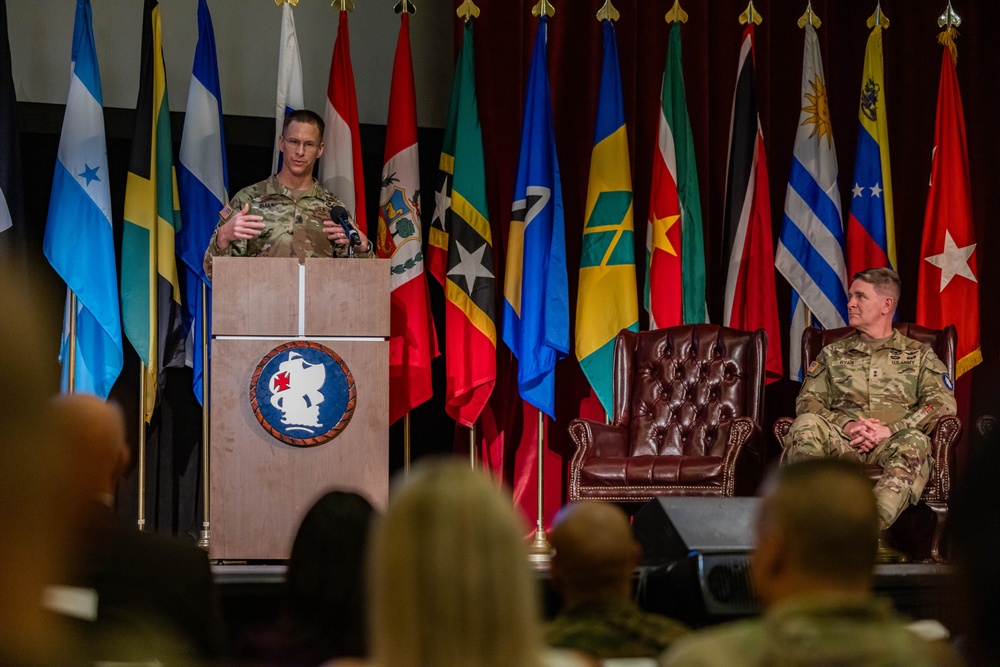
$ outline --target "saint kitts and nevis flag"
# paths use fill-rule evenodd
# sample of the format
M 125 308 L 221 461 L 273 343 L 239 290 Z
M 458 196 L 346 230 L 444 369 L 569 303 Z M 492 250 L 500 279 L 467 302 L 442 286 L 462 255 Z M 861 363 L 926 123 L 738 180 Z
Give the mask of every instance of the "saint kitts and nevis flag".
M 944 44 L 935 127 L 935 147 L 932 158 L 931 179 L 925 215 L 918 283 L 916 323 L 938 329 L 954 322 L 957 330 L 956 375 L 960 376 L 981 362 L 977 255 L 972 212 L 970 178 L 963 106 L 956 71 L 957 51 L 954 44 L 955 31 L 951 28 L 938 38 Z
M 508 241 L 504 293 L 503 340 L 518 360 L 518 386 L 521 397 L 539 410 L 555 419 L 555 365 L 569 350 L 569 314 L 563 201 L 551 114 L 551 102 L 546 63 L 546 38 L 548 17 L 542 15 L 530 68 L 516 181 Z
M 610 20 L 603 20 L 604 54 L 583 232 L 576 318 L 576 354 L 584 373 L 607 414 L 612 412 L 614 348 L 617 335 L 623 328 L 638 332 L 638 307 L 635 274 L 633 207 L 628 142 L 624 117 L 618 56 L 614 26 Z
M 390 318 L 390 376 L 389 417 L 391 424 L 432 396 L 431 359 L 439 354 L 430 305 L 422 250 L 419 196 L 419 167 L 415 93 L 409 35 L 409 15 L 405 10 L 402 14 L 391 85 L 376 249 L 379 256 L 390 258 L 391 271 Z
M 325 130 L 323 138 L 325 152 L 320 157 L 318 171 L 321 183 L 341 199 L 361 230 L 367 232 L 367 227 L 362 160 L 356 93 L 350 53 L 350 38 L 347 12 L 342 9 L 339 13 L 339 25 L 332 56 L 324 116 Z
M 650 329 L 677 325 L 707 322 L 704 248 L 701 205 L 693 138 L 687 107 L 682 65 L 681 24 L 676 21 L 671 28 L 662 86 L 657 145 L 654 154 L 649 213 L 646 238 L 647 256 L 647 270 L 644 301 L 650 316 Z
M 176 179 L 172 163 L 169 111 L 162 51 L 160 11 L 156 0 L 145 0 L 143 18 L 140 81 L 126 190 L 122 247 L 122 306 L 124 330 L 143 363 L 144 381 L 143 411 L 145 422 L 149 422 L 155 409 L 159 372 L 166 367 L 183 367 L 185 362 L 179 285 L 175 256 L 175 235 L 181 226 Z
M 775 291 L 774 264 L 766 158 L 757 107 L 754 71 L 754 22 L 749 22 L 744 30 L 732 113 L 724 217 L 724 256 L 728 262 L 723 319 L 724 326 L 750 331 L 763 328 L 767 333 L 766 375 L 768 383 L 782 376 L 781 341 Z
M 275 114 L 276 123 L 273 152 L 272 172 L 277 173 L 281 169 L 282 159 L 278 139 L 282 133 L 285 116 L 292 111 L 304 108 L 303 79 L 302 66 L 295 26 L 292 5 L 286 0 L 282 6 L 282 21 L 280 33 L 278 75 Z
M 473 46 L 473 21 L 467 21 L 456 69 L 440 161 L 434 214 L 428 240 L 428 269 L 445 291 L 446 353 L 446 412 L 461 425 L 472 428 L 491 397 L 496 381 L 496 282 L 493 261 L 493 241 L 487 206 L 483 145 L 475 89 Z
M 76 297 L 76 342 L 75 387 L 68 386 L 69 352 L 68 316 L 62 339 L 62 390 L 90 393 L 106 399 L 123 366 L 123 352 L 105 134 L 100 76 L 93 34 L 90 0 L 77 0 L 72 46 L 70 85 L 55 169 L 43 247 L 45 256 Z
M 203 356 L 203 307 L 209 319 L 211 311 L 211 285 L 204 271 L 203 260 L 221 210 L 228 200 L 228 185 L 220 87 L 213 26 L 206 0 L 199 0 L 198 13 L 199 36 L 196 48 L 179 156 L 178 180 L 181 214 L 184 224 L 176 233 L 177 253 L 182 261 L 184 320 L 187 360 L 193 369 L 193 390 L 199 403 L 203 403 L 203 378 L 205 363 Z M 203 284 L 207 298 L 203 300 Z
M 789 369 L 789 379 L 801 380 L 801 341 L 804 330 L 816 320 L 826 329 L 847 326 L 847 280 L 837 163 L 821 56 L 816 31 L 812 24 L 806 23 L 805 28 L 799 123 L 794 146 L 782 227 L 774 264 L 792 287 Z
M 897 268 L 896 259 L 891 178 L 883 69 L 882 26 L 876 25 L 871 31 L 866 47 L 859 110 L 859 127 L 851 205 L 847 225 L 847 275 L 849 280 L 856 272 L 875 267 Z

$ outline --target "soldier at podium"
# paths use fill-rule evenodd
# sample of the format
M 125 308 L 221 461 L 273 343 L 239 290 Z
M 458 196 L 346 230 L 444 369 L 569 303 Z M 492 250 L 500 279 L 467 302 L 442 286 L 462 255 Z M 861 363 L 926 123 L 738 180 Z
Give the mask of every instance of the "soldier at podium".
M 301 260 L 313 257 L 374 257 L 373 245 L 349 216 L 342 201 L 313 178 L 315 161 L 323 154 L 324 120 L 317 114 L 308 110 L 295 110 L 286 116 L 278 145 L 284 157 L 281 169 L 267 179 L 239 191 L 220 213 L 220 219 L 205 255 L 205 272 L 211 279 L 213 258 L 219 256 L 248 257 L 297 257 Z M 338 217 L 337 206 L 343 211 Z

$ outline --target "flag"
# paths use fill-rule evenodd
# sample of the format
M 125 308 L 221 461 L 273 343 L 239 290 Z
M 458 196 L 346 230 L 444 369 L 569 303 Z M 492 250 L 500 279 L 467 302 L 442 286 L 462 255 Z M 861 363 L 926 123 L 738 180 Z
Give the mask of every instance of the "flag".
M 958 333 L 956 374 L 960 376 L 981 362 L 977 247 L 972 216 L 970 177 L 964 115 L 954 58 L 948 47 L 943 51 L 935 127 L 935 147 L 932 158 L 931 179 L 924 222 L 918 283 L 916 321 L 925 326 L 940 329 L 954 322 Z M 949 41 L 954 46 L 952 32 L 946 32 L 939 39 L 947 46 Z
M 149 423 L 155 406 L 159 371 L 167 367 L 183 367 L 184 357 L 180 294 L 175 256 L 175 233 L 181 229 L 177 187 L 172 161 L 169 110 L 162 50 L 160 11 L 156 0 L 145 0 L 143 21 L 140 80 L 136 108 L 136 120 L 126 186 L 122 251 L 122 308 L 125 333 L 144 364 L 145 384 L 142 400 L 144 419 Z
M 183 225 L 176 235 L 177 253 L 182 261 L 183 295 L 187 358 L 193 368 L 193 391 L 199 403 L 203 403 L 202 386 L 204 364 L 203 353 L 202 315 L 203 305 L 210 322 L 211 300 L 209 290 L 207 302 L 203 303 L 202 286 L 211 287 L 203 266 L 204 256 L 222 209 L 228 201 L 228 185 L 219 76 L 213 26 L 206 0 L 199 0 L 198 13 L 199 35 L 194 61 L 179 155 L 178 184 Z
M 391 274 L 390 315 L 390 393 L 389 418 L 391 424 L 432 396 L 431 359 L 439 354 L 435 330 L 430 308 L 428 287 L 424 267 L 419 196 L 419 164 L 417 138 L 416 104 L 409 36 L 409 14 L 403 11 L 391 83 L 377 241 L 377 256 L 390 258 Z
M 859 111 L 859 125 L 851 206 L 847 224 L 847 274 L 849 278 L 859 271 L 875 267 L 896 267 L 894 225 L 885 92 L 883 72 L 882 26 L 876 25 L 871 31 L 866 48 Z
M 603 22 L 604 53 L 583 231 L 576 317 L 575 351 L 582 370 L 607 414 L 612 412 L 614 348 L 617 335 L 623 328 L 638 332 L 638 307 L 636 283 L 632 190 L 629 152 L 622 97 L 618 54 L 613 23 L 605 18 Z
M 546 64 L 546 37 L 548 16 L 542 16 L 540 22 L 529 75 L 517 173 L 508 242 L 504 292 L 503 340 L 518 359 L 518 387 L 522 398 L 551 417 L 555 418 L 555 366 L 557 360 L 566 356 L 569 350 L 569 315 L 563 203 L 551 113 L 551 103 Z
M 10 230 L 16 223 L 19 228 L 23 223 L 23 195 L 21 177 L 19 134 L 17 124 L 17 100 L 13 82 L 7 21 L 6 0 L 0 0 L 0 233 Z M 0 242 L 5 246 L 11 241 L 11 233 L 0 237 Z M 21 230 L 17 229 L 12 234 L 19 234 Z
M 812 24 L 806 23 L 799 120 L 786 196 L 783 222 L 774 264 L 792 287 L 789 372 L 790 379 L 800 379 L 802 334 L 813 318 L 826 329 L 842 327 L 847 325 L 847 276 L 843 250 L 844 241 L 836 155 L 830 120 L 826 83 L 816 31 Z
M 68 386 L 69 352 L 69 327 L 64 328 L 61 357 L 63 364 L 62 391 L 75 390 L 106 398 L 122 369 L 123 353 L 105 135 L 100 76 L 92 28 L 90 0 L 77 0 L 72 49 L 70 86 L 57 157 L 43 245 L 45 256 L 76 297 L 76 322 L 75 387 Z
M 685 323 L 690 324 L 707 322 L 705 281 L 706 277 L 700 196 L 692 133 L 687 108 L 682 66 L 681 26 L 675 21 L 670 31 L 667 56 L 662 85 L 657 144 L 654 154 L 649 211 L 646 236 L 646 280 L 644 292 L 644 304 L 650 316 L 650 330 Z
M 754 25 L 751 21 L 744 30 L 732 114 L 725 203 L 723 240 L 728 264 L 723 317 L 724 326 L 750 331 L 760 328 L 765 329 L 768 339 L 766 366 L 768 382 L 780 378 L 782 371 L 781 342 L 775 292 L 774 265 L 767 169 L 763 137 L 758 115 L 754 75 Z
M 350 54 L 350 43 L 347 11 L 341 10 L 338 31 L 332 56 L 325 109 L 324 153 L 319 160 L 319 176 L 323 185 L 341 199 L 361 230 L 367 230 L 362 159 L 354 77 Z
M 279 148 L 279 138 L 282 133 L 285 116 L 292 111 L 304 108 L 303 79 L 301 59 L 296 34 L 292 4 L 285 2 L 282 6 L 282 21 L 280 35 L 278 77 L 275 112 L 277 116 L 273 151 L 272 170 L 275 174 L 281 170 L 282 158 Z
M 496 282 L 494 269 L 492 232 L 487 209 L 484 152 L 475 91 L 473 21 L 466 24 L 452 88 L 449 115 L 441 156 L 434 215 L 428 241 L 428 267 L 445 291 L 446 353 L 446 412 L 461 425 L 471 428 L 482 412 L 493 391 L 496 381 Z

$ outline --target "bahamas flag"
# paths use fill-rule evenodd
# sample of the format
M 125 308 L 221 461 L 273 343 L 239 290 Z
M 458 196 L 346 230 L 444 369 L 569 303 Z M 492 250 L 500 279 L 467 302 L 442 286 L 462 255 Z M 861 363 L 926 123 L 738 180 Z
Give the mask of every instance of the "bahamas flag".
M 882 26 L 877 25 L 871 30 L 866 49 L 859 110 L 859 127 L 851 205 L 847 225 L 847 276 L 849 281 L 854 274 L 867 268 L 888 266 L 895 269 L 896 261 L 891 177 L 883 68 Z
M 624 115 L 615 31 L 611 21 L 604 19 L 604 55 L 583 233 L 576 319 L 576 354 L 582 369 L 606 412 L 611 413 L 613 386 L 613 355 L 616 336 L 623 329 L 638 330 L 638 306 L 636 285 L 632 191 L 628 144 Z
M 204 272 L 203 260 L 221 210 L 228 200 L 228 185 L 219 78 L 213 26 L 206 0 L 199 0 L 198 13 L 199 36 L 195 54 L 179 156 L 178 183 L 182 218 L 185 222 L 176 235 L 177 253 L 183 262 L 184 306 L 184 327 L 187 332 L 186 343 L 188 360 L 193 369 L 193 391 L 199 403 L 203 403 L 202 384 L 204 369 L 202 323 L 202 306 L 210 319 L 211 293 L 209 288 L 204 305 L 202 285 L 211 286 Z
M 176 179 L 172 163 L 169 110 L 162 53 L 160 12 L 156 0 L 145 0 L 143 22 L 140 79 L 136 110 L 136 121 L 126 187 L 122 249 L 122 305 L 125 333 L 142 361 L 145 378 L 143 409 L 145 421 L 150 421 L 156 402 L 158 371 L 164 367 L 184 367 L 184 344 L 181 323 L 181 305 L 175 254 L 175 234 L 181 227 Z
M 76 297 L 76 339 L 75 390 L 106 398 L 122 369 L 123 357 L 114 243 L 111 219 L 109 181 L 100 77 L 93 35 L 90 0 L 77 0 L 72 48 L 70 86 L 55 169 L 43 247 L 45 256 Z M 63 363 L 63 390 L 68 391 L 69 346 L 68 331 L 64 330 L 61 359 Z
M 519 160 L 508 242 L 504 292 L 503 340 L 518 359 L 518 387 L 523 399 L 554 419 L 555 364 L 557 360 L 566 356 L 569 350 L 569 315 L 563 203 L 552 122 L 550 93 L 546 68 L 546 35 L 548 18 L 543 15 L 538 31 L 528 81 Z

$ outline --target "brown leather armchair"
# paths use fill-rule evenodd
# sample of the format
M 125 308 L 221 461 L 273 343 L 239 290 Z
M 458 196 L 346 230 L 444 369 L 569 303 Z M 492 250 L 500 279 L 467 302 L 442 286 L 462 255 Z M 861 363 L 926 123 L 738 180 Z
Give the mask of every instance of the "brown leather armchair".
M 763 471 L 760 422 L 763 412 L 764 367 L 767 338 L 762 328 L 752 333 L 708 324 L 680 326 L 645 332 L 621 331 L 615 343 L 613 410 L 609 424 L 582 419 L 573 419 L 568 428 L 577 448 L 570 467 L 570 500 L 593 499 L 637 504 L 664 495 L 707 496 L 752 495 Z
M 955 465 L 955 448 L 962 429 L 961 421 L 955 416 L 946 416 L 939 420 L 931 436 L 931 456 L 933 463 L 931 474 L 920 500 L 934 512 L 935 522 L 930 549 L 931 559 L 936 562 L 943 562 L 940 552 L 941 539 L 947 522 L 952 470 Z M 903 335 L 929 345 L 944 363 L 951 377 L 955 378 L 955 367 L 957 336 L 954 324 L 940 330 L 927 328 L 916 324 L 898 323 L 894 325 Z M 802 341 L 802 353 L 803 367 L 808 367 L 818 356 L 823 347 L 853 334 L 855 329 L 851 327 L 823 330 L 810 327 L 804 331 Z M 773 433 L 782 449 L 782 463 L 785 459 L 784 441 L 793 420 L 789 418 L 781 418 L 774 424 Z M 881 477 L 882 467 L 873 465 L 866 468 L 867 475 L 875 482 Z

